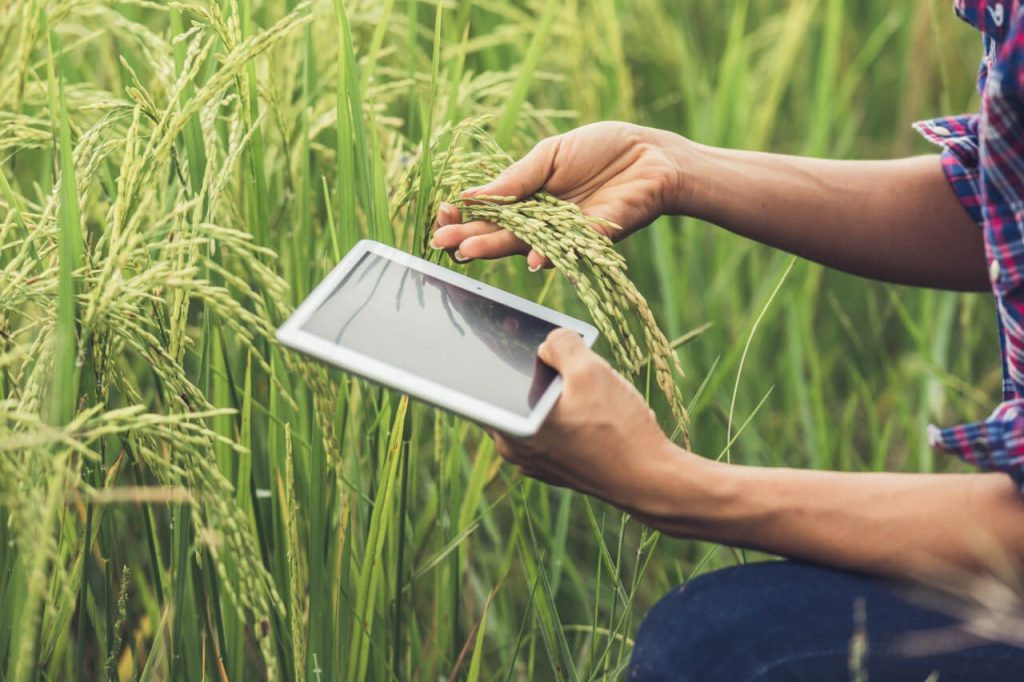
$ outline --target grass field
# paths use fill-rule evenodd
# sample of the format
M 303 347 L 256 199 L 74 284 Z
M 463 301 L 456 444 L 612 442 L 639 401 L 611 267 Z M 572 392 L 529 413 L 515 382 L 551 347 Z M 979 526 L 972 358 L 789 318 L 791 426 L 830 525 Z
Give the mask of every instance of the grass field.
M 0 11 L 0 680 L 120 679 L 515 680 L 620 678 L 643 612 L 666 590 L 693 575 L 754 557 L 731 549 L 661 538 L 600 503 L 518 477 L 474 426 L 283 352 L 272 331 L 354 241 L 368 236 L 420 254 L 438 192 L 431 161 L 449 145 L 448 127 L 477 116 L 512 155 L 544 136 L 592 120 L 619 118 L 667 128 L 711 144 L 839 157 L 889 157 L 930 151 L 909 128 L 914 119 L 971 109 L 979 42 L 943 3 L 824 0 L 530 0 L 525 2 L 380 0 L 130 2 L 13 0 Z M 791 258 L 688 219 L 663 219 L 619 248 L 670 340 L 711 325 L 680 348 L 695 451 L 739 462 L 859 470 L 939 471 L 953 465 L 927 448 L 925 424 L 974 419 L 990 408 L 999 391 L 998 349 L 989 299 L 874 285 L 799 262 L 786 274 Z M 586 312 L 556 273 L 528 274 L 521 259 L 469 266 L 470 274 L 578 315 Z

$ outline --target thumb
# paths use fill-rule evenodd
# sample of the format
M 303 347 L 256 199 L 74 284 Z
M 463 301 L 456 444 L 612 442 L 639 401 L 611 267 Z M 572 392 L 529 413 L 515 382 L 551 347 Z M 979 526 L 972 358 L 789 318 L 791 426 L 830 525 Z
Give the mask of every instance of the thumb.
M 548 181 L 554 171 L 554 163 L 558 147 L 558 137 L 549 137 L 538 143 L 526 156 L 512 164 L 494 179 L 484 185 L 467 190 L 461 194 L 463 199 L 481 195 L 508 196 L 520 200 L 542 189 Z
M 550 332 L 546 339 L 538 348 L 538 356 L 543 362 L 564 375 L 572 366 L 586 359 L 589 349 L 579 335 L 573 331 L 565 328 L 559 328 Z

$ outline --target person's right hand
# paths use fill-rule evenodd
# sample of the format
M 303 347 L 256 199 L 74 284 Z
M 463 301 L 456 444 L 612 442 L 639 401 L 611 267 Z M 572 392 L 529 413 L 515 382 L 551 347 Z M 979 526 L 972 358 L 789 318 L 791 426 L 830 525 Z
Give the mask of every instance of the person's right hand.
M 462 193 L 462 198 L 484 195 L 515 196 L 518 200 L 542 190 L 578 205 L 584 214 L 603 218 L 620 226 L 621 231 L 595 225 L 595 229 L 616 241 L 649 224 L 665 211 L 679 189 L 679 171 L 668 150 L 683 139 L 665 131 L 619 122 L 602 122 L 588 125 L 539 142 L 529 154 L 509 167 L 490 183 Z M 491 259 L 516 254 L 526 254 L 530 270 L 550 266 L 550 262 L 512 234 L 490 222 L 478 221 L 463 224 L 458 207 L 443 202 L 439 209 L 432 246 L 455 251 L 456 260 L 463 261 L 480 258 Z

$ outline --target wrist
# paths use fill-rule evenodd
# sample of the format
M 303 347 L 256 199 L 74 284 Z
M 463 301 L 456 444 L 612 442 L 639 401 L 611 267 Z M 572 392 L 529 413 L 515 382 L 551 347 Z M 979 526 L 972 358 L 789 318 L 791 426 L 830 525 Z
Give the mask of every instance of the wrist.
M 664 149 L 670 160 L 670 175 L 666 181 L 663 201 L 666 214 L 693 217 L 714 222 L 716 218 L 713 214 L 715 206 L 715 183 L 719 181 L 726 168 L 719 156 L 724 150 L 700 144 L 675 133 L 666 133 L 667 137 L 663 140 Z
M 702 146 L 695 142 L 675 133 L 660 131 L 664 133 L 664 137 L 660 142 L 669 160 L 669 173 L 665 180 L 663 192 L 663 203 L 666 214 L 691 216 L 695 214 L 699 196 L 703 193 L 700 187 L 702 175 L 696 169 L 702 162 Z
M 646 471 L 641 495 L 637 495 L 630 511 L 647 524 L 671 535 L 693 537 L 705 537 L 712 528 L 718 525 L 726 511 L 732 509 L 736 494 L 735 467 L 699 456 L 669 442 L 660 456 L 653 459 Z

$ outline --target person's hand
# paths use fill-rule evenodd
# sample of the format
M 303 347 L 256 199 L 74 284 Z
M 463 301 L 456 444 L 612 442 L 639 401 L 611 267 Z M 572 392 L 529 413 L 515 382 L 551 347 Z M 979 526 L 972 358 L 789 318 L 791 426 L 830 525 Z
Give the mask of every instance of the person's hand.
M 603 359 L 588 348 L 578 334 L 566 329 L 555 329 L 538 349 L 539 358 L 560 373 L 564 382 L 563 391 L 547 419 L 535 435 L 527 439 L 517 439 L 492 432 L 499 454 L 527 475 L 558 486 L 567 487 L 598 497 L 631 511 L 640 510 L 653 485 L 667 468 L 684 467 L 691 455 L 673 445 L 658 425 L 653 412 L 636 389 Z
M 541 190 L 578 205 L 584 214 L 603 218 L 621 226 L 621 230 L 594 226 L 614 242 L 649 224 L 668 209 L 678 188 L 677 167 L 669 150 L 683 138 L 668 132 L 620 122 L 602 122 L 581 127 L 570 132 L 543 140 L 528 154 L 488 184 L 464 192 L 462 198 L 484 195 L 512 196 L 521 199 Z M 458 207 L 443 202 L 439 209 L 432 244 L 435 248 L 454 250 L 456 259 L 462 261 L 480 258 L 496 258 L 525 253 L 531 270 L 551 265 L 548 260 L 510 233 L 489 222 L 479 221 L 462 224 Z

